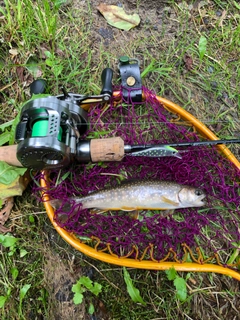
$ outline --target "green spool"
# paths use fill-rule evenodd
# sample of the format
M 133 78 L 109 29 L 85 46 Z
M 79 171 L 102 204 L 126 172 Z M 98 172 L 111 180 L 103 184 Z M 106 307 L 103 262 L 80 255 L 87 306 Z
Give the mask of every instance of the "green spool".
M 32 129 L 32 137 L 43 137 L 47 136 L 49 124 L 49 121 L 44 119 L 43 119 L 35 122 Z M 63 128 L 59 127 L 58 137 L 57 137 L 60 142 L 62 138 L 62 129 Z
M 32 137 L 42 137 L 47 135 L 48 129 L 48 120 L 38 120 L 40 121 L 36 121 L 33 126 L 32 131 Z

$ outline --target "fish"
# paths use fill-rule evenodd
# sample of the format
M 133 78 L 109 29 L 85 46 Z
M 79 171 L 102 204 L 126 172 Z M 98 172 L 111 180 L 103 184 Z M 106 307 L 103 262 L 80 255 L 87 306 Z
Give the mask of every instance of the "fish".
M 82 197 L 73 197 L 69 199 L 71 201 L 64 204 L 62 200 L 56 199 L 51 200 L 50 203 L 55 209 L 61 208 L 61 211 L 67 212 L 71 210 L 72 202 L 73 201 L 77 204 L 81 204 L 81 209 L 93 209 L 91 213 L 102 213 L 108 211 L 127 211 L 152 210 L 173 210 L 182 208 L 197 207 L 201 207 L 205 205 L 203 199 L 207 196 L 202 189 L 197 188 L 186 185 L 182 185 L 175 182 L 155 180 L 126 180 L 118 186 L 114 187 L 108 187 L 91 193 Z

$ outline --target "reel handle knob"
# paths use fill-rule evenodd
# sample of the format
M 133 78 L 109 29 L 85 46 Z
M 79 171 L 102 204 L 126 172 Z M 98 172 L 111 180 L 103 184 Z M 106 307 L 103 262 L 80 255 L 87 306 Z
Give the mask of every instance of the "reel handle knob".
M 102 73 L 101 77 L 102 83 L 102 89 L 101 94 L 107 94 L 111 96 L 112 96 L 113 91 L 112 86 L 113 70 L 110 68 L 105 68 Z
M 47 87 L 47 83 L 46 80 L 42 79 L 38 79 L 36 80 L 35 80 L 31 83 L 30 88 L 30 92 L 31 96 L 34 94 L 43 94 L 47 93 L 46 91 Z

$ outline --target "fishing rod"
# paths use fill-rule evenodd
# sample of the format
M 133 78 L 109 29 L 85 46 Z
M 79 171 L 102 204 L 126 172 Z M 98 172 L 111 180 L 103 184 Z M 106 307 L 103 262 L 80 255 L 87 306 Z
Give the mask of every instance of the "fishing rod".
M 80 141 L 78 142 L 75 160 L 80 162 L 85 161 L 95 162 L 102 161 L 120 161 L 125 155 L 138 157 L 140 156 L 151 157 L 155 157 L 157 158 L 162 157 L 173 156 L 181 159 L 182 157 L 179 150 L 178 150 L 173 147 L 182 147 L 191 146 L 191 147 L 215 145 L 233 143 L 240 143 L 240 139 L 212 140 L 201 141 L 191 142 L 183 142 L 162 144 L 132 145 L 125 145 L 123 139 L 119 137 L 115 138 L 96 139 Z
M 140 145 L 124 146 L 124 149 L 126 153 L 130 153 L 130 155 L 135 156 L 161 157 L 162 156 L 174 156 L 180 158 L 182 158 L 180 154 L 181 151 L 175 149 L 174 147 L 189 147 L 208 146 L 224 144 L 235 144 L 240 143 L 240 139 L 227 139 L 223 140 L 207 140 L 203 141 L 185 142 L 170 143 L 147 145 Z
M 181 154 L 182 150 L 174 149 L 177 147 L 201 146 L 234 143 L 240 143 L 240 139 L 171 143 L 138 145 L 126 145 L 121 137 L 117 137 L 86 140 L 82 138 L 88 129 L 88 109 L 90 105 L 104 104 L 109 102 L 113 94 L 112 83 L 113 70 L 109 68 L 105 68 L 102 73 L 102 89 L 100 95 L 84 95 L 69 93 L 62 87 L 63 94 L 56 96 L 46 96 L 45 92 L 46 84 L 45 80 L 37 79 L 30 86 L 30 92 L 33 98 L 24 104 L 21 111 L 19 123 L 17 125 L 15 139 L 17 143 L 17 148 L 15 156 L 20 164 L 25 167 L 37 170 L 62 168 L 67 166 L 74 161 L 82 163 L 90 162 L 111 161 L 121 161 L 124 156 L 166 157 L 171 156 L 182 158 Z M 131 100 L 137 102 L 141 101 L 142 93 L 139 89 L 141 86 L 139 66 L 134 59 L 133 64 L 122 62 L 120 69 L 123 87 L 130 86 Z M 126 93 L 125 100 L 129 98 L 125 89 L 122 94 Z
M 207 146 L 223 144 L 235 144 L 240 143 L 240 139 L 227 139 L 223 140 L 212 140 L 198 141 L 188 142 L 190 141 L 185 142 L 169 143 L 160 144 L 152 145 L 135 145 L 131 146 L 131 150 L 137 150 L 149 148 L 156 148 L 161 146 L 180 147 L 186 147 L 190 146 L 194 147 L 201 146 Z

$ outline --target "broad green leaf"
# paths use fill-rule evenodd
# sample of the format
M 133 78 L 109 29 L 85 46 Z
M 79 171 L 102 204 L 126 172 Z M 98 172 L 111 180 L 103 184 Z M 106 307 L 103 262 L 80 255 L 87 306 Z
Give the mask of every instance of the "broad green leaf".
M 62 65 L 58 65 L 56 64 L 52 66 L 52 69 L 55 76 L 59 76 L 62 72 L 63 70 L 63 66 Z
M 95 310 L 94 306 L 91 302 L 88 309 L 88 312 L 90 315 L 94 315 L 92 314 L 96 311 Z
M 45 56 L 48 58 L 53 59 L 54 57 L 54 55 L 49 51 L 44 51 Z
M 29 216 L 29 221 L 30 223 L 34 223 L 35 221 L 34 216 L 32 215 Z
M 177 273 L 175 269 L 176 268 L 170 268 L 170 269 L 165 271 L 167 275 L 168 280 L 173 280 L 177 277 Z
M 20 290 L 20 300 L 23 300 L 26 294 L 30 288 L 31 286 L 31 284 L 25 284 Z
M 6 131 L 1 134 L 0 135 L 0 146 L 1 146 L 7 143 L 8 141 L 9 143 L 10 133 L 7 131 Z
M 53 67 L 53 66 L 55 62 L 51 59 L 46 59 L 45 62 L 47 66 Z
M 103 3 L 101 3 L 97 8 L 105 18 L 109 24 L 119 29 L 125 30 L 128 31 L 132 28 L 139 25 L 140 21 L 140 19 L 139 15 L 135 13 L 131 15 L 126 14 L 123 8 L 113 5 L 107 5 Z
M 4 161 L 0 161 L 0 183 L 7 185 L 10 184 L 16 179 L 20 176 L 21 176 L 25 173 L 27 169 L 26 168 L 22 168 L 14 167 L 9 165 L 5 162 Z
M 176 291 L 176 294 L 177 298 L 181 301 L 185 301 L 187 297 L 187 294 L 186 283 L 185 279 L 182 278 L 178 276 L 174 281 L 174 284 L 176 288 L 177 293 Z
M 7 299 L 7 296 L 0 296 L 0 308 L 3 308 L 5 303 Z
M 9 145 L 11 145 L 15 143 L 15 136 L 17 124 L 19 123 L 20 116 L 20 112 L 14 120 L 13 120 L 10 132 L 9 135 L 10 133 L 9 140 Z
M 28 252 L 24 249 L 20 249 L 20 258 L 24 257 Z
M 102 290 L 102 285 L 96 282 L 94 282 L 94 285 L 90 290 L 93 294 L 97 296 Z
M 11 247 L 15 245 L 15 244 L 19 239 L 12 236 L 6 235 L 1 235 L 0 233 L 0 242 L 3 246 L 7 248 L 7 247 Z
M 207 39 L 203 36 L 201 36 L 199 40 L 198 48 L 199 52 L 200 59 L 202 60 L 206 52 L 207 43 Z
M 62 5 L 66 3 L 68 1 L 66 0 L 55 0 L 54 3 L 54 7 L 57 9 L 59 9 L 61 6 Z
M 30 56 L 26 62 L 26 67 L 31 74 L 32 74 L 34 78 L 38 78 L 41 77 L 42 73 L 42 71 L 39 65 L 38 58 L 36 56 L 32 55 L 30 55 Z
M 145 303 L 140 295 L 139 290 L 135 287 L 134 286 L 131 277 L 130 279 L 130 274 L 128 272 L 125 267 L 123 267 L 124 277 L 125 282 L 127 286 L 127 290 L 131 298 L 134 302 L 138 302 L 144 304 L 142 305 L 146 305 L 146 303 Z
M 82 291 L 81 284 L 78 282 L 72 286 L 72 292 L 77 293 L 77 292 L 81 292 Z
M 76 292 L 74 295 L 73 300 L 74 304 L 81 304 L 83 300 L 83 294 L 79 292 Z
M 237 9 L 240 10 L 240 4 L 239 4 L 235 1 L 233 2 Z
M 93 288 L 92 281 L 89 277 L 83 276 L 79 279 L 79 280 L 78 282 L 83 285 L 88 289 L 91 290 Z
M 19 273 L 18 269 L 14 267 L 13 268 L 12 267 L 10 271 L 14 280 L 16 279 Z

